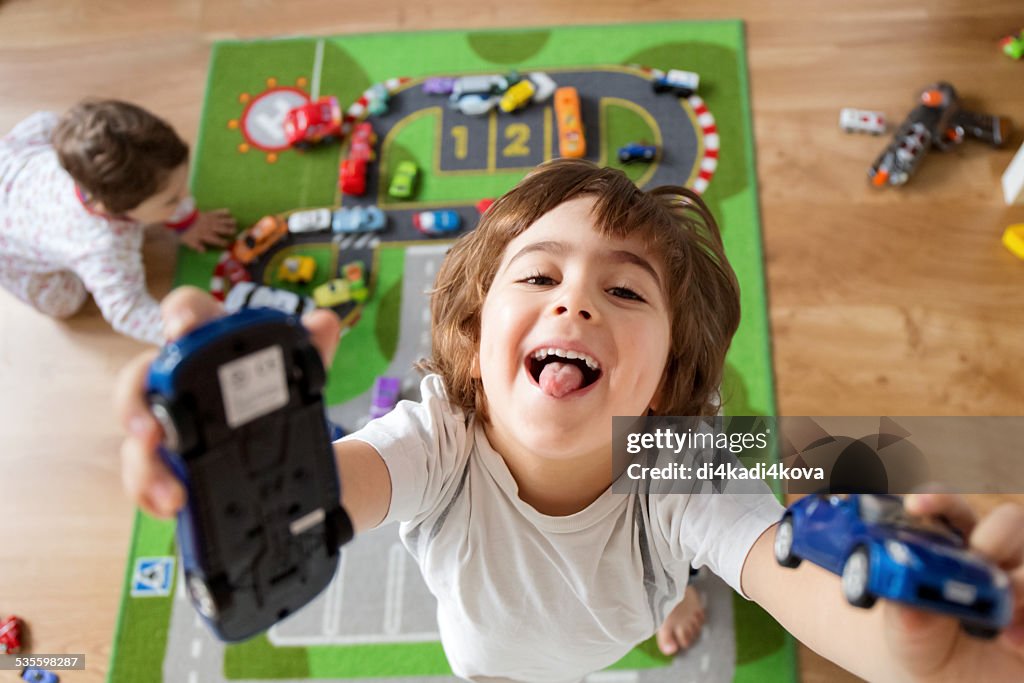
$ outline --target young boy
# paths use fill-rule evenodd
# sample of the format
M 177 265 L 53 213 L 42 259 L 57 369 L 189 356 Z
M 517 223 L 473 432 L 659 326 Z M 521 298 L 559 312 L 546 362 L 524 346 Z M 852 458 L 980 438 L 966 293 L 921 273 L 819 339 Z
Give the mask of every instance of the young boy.
M 202 252 L 206 245 L 224 246 L 235 231 L 235 222 L 225 210 L 199 214 L 188 192 L 188 147 L 164 121 L 132 104 L 113 100 L 81 102 L 58 119 L 53 113 L 40 112 L 21 122 L 0 143 L 0 285 L 45 314 L 61 318 L 75 314 L 91 292 L 104 317 L 117 331 L 154 344 L 164 342 L 158 306 L 147 291 L 141 253 L 144 225 L 161 223 L 179 232 L 183 243 Z
M 960 637 L 956 622 L 888 604 L 867 612 L 849 607 L 842 598 L 836 577 L 806 562 L 796 571 L 778 568 L 771 549 L 781 507 L 771 495 L 691 495 L 612 492 L 612 417 L 618 415 L 714 415 L 726 350 L 739 321 L 738 291 L 714 222 L 698 196 L 679 187 L 640 192 L 622 173 L 576 160 L 558 160 L 542 166 L 491 207 L 478 227 L 451 248 L 433 292 L 433 372 L 421 382 L 421 402 L 402 402 L 395 410 L 335 444 L 345 506 L 358 532 L 394 520 L 438 602 L 438 621 L 445 651 L 457 676 L 476 681 L 575 681 L 612 663 L 654 633 L 687 584 L 689 567 L 706 565 L 742 594 L 760 603 L 788 629 L 822 654 L 872 681 L 961 681 L 967 671 L 980 680 L 1022 680 L 1022 618 L 995 644 Z M 118 409 L 129 434 L 122 449 L 125 488 L 148 511 L 165 517 L 183 505 L 183 491 L 153 453 L 160 431 L 142 401 L 141 383 L 150 354 L 129 366 L 118 383 Z M 1024 508 L 1010 505 L 977 524 L 970 539 L 976 549 L 1012 571 L 1020 590 Z M 171 338 L 219 313 L 211 298 L 186 290 L 170 295 L 164 306 Z M 969 531 L 974 519 L 959 498 L 919 495 L 906 500 L 912 514 L 948 514 Z M 323 311 L 306 319 L 316 344 L 329 357 L 338 322 Z

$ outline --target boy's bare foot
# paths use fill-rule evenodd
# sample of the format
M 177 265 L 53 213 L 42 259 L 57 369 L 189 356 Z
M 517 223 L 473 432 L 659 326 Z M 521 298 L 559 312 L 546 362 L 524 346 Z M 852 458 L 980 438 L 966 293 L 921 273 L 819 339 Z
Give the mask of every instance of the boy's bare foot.
M 667 655 L 674 655 L 682 649 L 689 648 L 696 640 L 699 635 L 705 619 L 704 607 L 700 595 L 694 586 L 691 584 L 686 587 L 682 601 L 673 608 L 658 631 L 656 637 L 660 650 Z

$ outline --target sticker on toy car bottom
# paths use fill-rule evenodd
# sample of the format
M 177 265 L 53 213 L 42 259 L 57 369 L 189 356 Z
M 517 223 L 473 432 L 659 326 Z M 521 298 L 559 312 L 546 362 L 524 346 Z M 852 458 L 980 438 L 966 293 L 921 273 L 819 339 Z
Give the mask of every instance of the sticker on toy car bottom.
M 252 420 L 285 406 L 289 398 L 282 347 L 274 345 L 225 364 L 217 370 L 224 404 L 226 422 L 230 428 L 236 428 Z

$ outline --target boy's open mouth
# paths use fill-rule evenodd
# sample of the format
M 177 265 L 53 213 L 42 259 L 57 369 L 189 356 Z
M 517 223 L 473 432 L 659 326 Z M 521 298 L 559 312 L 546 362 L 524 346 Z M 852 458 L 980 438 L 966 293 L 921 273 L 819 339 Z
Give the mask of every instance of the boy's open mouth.
M 556 348 L 544 348 L 536 350 L 526 361 L 527 369 L 544 393 L 555 398 L 560 398 L 575 391 L 588 387 L 601 377 L 601 369 L 596 360 L 584 353 Z

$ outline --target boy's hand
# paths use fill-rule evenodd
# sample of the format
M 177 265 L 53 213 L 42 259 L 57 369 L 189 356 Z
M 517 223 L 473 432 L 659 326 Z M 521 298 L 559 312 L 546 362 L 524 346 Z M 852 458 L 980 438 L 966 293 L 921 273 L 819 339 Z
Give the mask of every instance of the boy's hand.
M 226 208 L 213 211 L 199 213 L 193 225 L 181 233 L 180 238 L 185 245 L 198 252 L 204 252 L 208 246 L 217 247 L 225 247 L 230 243 L 235 234 L 237 227 L 236 221 Z
M 145 398 L 144 387 L 149 366 L 158 351 L 152 350 L 139 355 L 123 368 L 116 382 L 114 400 L 116 413 L 126 433 L 121 449 L 123 486 L 128 496 L 147 513 L 158 518 L 171 518 L 185 503 L 185 492 L 177 478 L 167 469 L 157 452 L 157 446 L 163 437 L 162 430 L 150 411 Z M 224 314 L 220 304 L 207 293 L 193 287 L 182 287 L 170 293 L 161 304 L 166 335 L 169 340 L 176 339 L 205 322 Z M 340 322 L 332 311 L 318 309 L 304 317 L 303 321 L 310 334 L 311 340 L 320 352 L 326 368 L 332 359 L 340 335 Z
M 971 549 L 1006 571 L 1010 578 L 1014 596 L 1014 619 L 996 640 L 989 642 L 967 636 L 953 619 L 887 602 L 885 606 L 886 640 L 892 653 L 918 681 L 931 683 L 972 680 L 985 681 L 1024 681 L 1024 505 L 1005 503 L 979 521 L 963 497 L 942 493 L 906 495 L 905 508 L 913 516 L 944 516 L 965 534 Z

